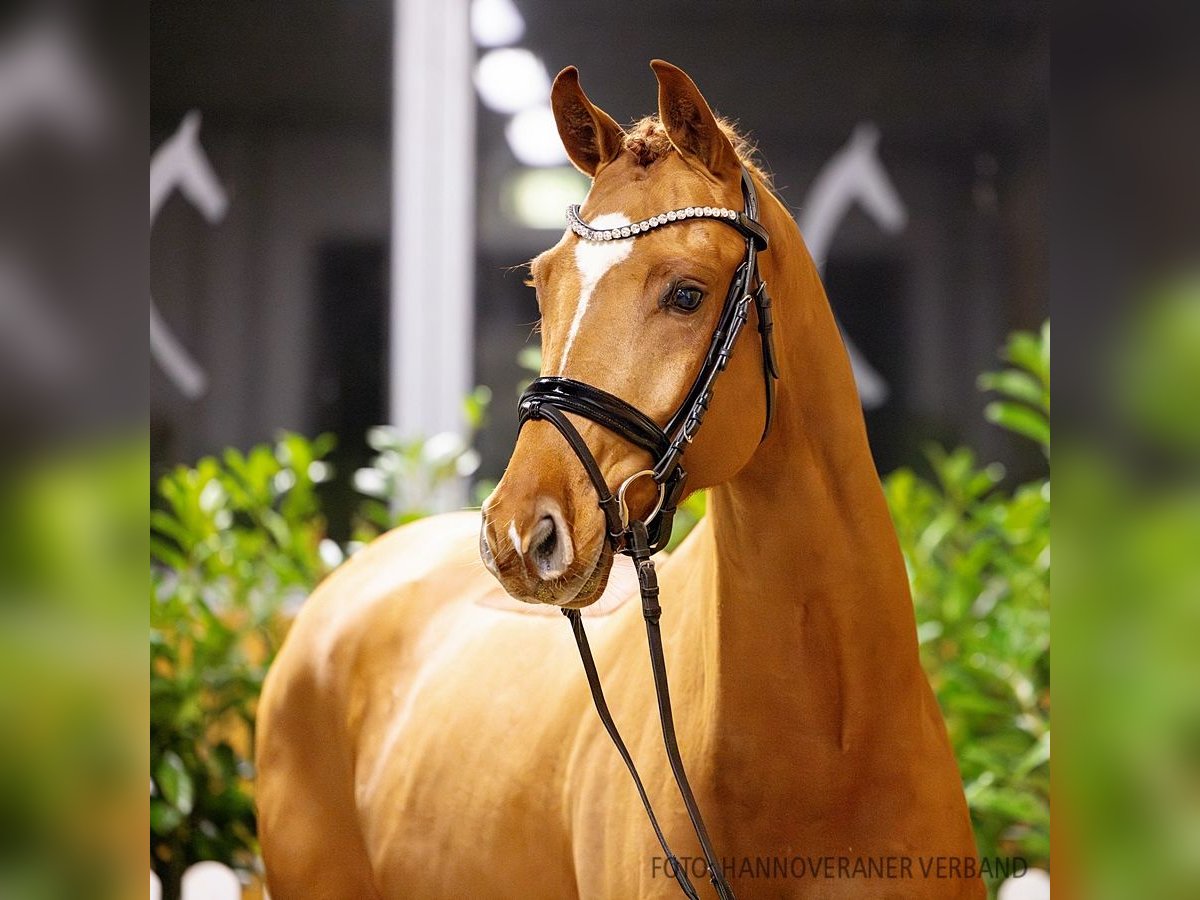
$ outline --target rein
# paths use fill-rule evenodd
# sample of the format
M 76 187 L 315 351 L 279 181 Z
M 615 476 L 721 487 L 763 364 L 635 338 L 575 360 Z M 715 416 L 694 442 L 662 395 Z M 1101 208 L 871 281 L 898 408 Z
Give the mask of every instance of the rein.
M 712 398 L 716 378 L 726 367 L 753 304 L 756 310 L 761 343 L 766 404 L 764 440 L 773 417 L 775 381 L 779 376 L 773 345 L 771 302 L 758 270 L 757 254 L 767 248 L 768 235 L 758 220 L 757 190 L 744 168 L 741 177 L 744 212 L 712 207 L 691 207 L 660 214 L 625 227 L 597 230 L 581 219 L 578 205 L 567 208 L 568 225 L 581 239 L 596 242 L 631 239 L 668 224 L 708 218 L 734 227 L 745 238 L 745 257 L 734 273 L 702 367 L 677 411 L 663 427 L 622 399 L 586 383 L 564 377 L 541 377 L 532 382 L 519 401 L 519 424 L 541 419 L 555 426 L 577 456 L 595 488 L 613 550 L 631 557 L 636 569 L 665 750 L 682 799 L 703 852 L 711 882 L 721 900 L 735 899 L 718 861 L 684 769 L 675 732 L 660 626 L 662 612 L 653 555 L 667 545 L 676 508 L 684 493 L 687 475 L 682 465 L 683 453 L 698 431 Z M 579 609 L 563 609 L 572 630 L 597 712 L 631 776 L 658 841 L 685 896 L 699 899 L 684 869 L 668 845 L 631 756 L 610 714 Z M 567 416 L 567 412 L 591 420 L 652 455 L 653 467 L 632 474 L 613 495 L 588 445 Z M 633 519 L 624 498 L 629 486 L 646 476 L 658 486 L 658 501 L 645 519 Z

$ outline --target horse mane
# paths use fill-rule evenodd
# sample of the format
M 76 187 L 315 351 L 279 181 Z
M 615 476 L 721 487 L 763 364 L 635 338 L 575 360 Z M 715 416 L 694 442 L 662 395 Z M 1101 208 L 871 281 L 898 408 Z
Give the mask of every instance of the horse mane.
M 663 157 L 676 152 L 663 125 L 657 115 L 650 115 L 643 118 L 626 130 L 622 148 L 632 153 L 640 166 L 646 167 Z M 757 149 L 748 136 L 739 131 L 731 121 L 722 117 L 717 117 L 718 126 L 730 141 L 741 164 L 767 186 L 771 188 L 771 178 L 756 157 Z

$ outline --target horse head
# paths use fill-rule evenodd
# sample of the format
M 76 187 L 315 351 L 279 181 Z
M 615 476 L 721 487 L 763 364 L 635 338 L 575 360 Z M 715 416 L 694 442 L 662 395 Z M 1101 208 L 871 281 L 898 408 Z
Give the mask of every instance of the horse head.
M 658 113 L 625 130 L 586 97 L 573 66 L 559 73 L 552 89 L 552 106 L 560 136 L 574 165 L 594 180 L 578 216 L 593 229 L 633 229 L 636 239 L 587 240 L 568 228 L 561 241 L 532 260 L 530 284 L 536 291 L 541 317 L 543 376 L 559 376 L 594 386 L 642 411 L 662 429 L 682 404 L 701 369 L 747 243 L 728 224 L 705 218 L 652 222 L 668 211 L 692 209 L 743 210 L 742 169 L 756 172 L 740 137 L 714 114 L 692 80 L 682 70 L 659 60 L 651 64 L 658 81 Z M 480 542 L 483 561 L 513 597 L 529 602 L 581 608 L 597 600 L 605 587 L 613 554 L 595 487 L 577 457 L 546 421 L 529 421 L 521 432 L 504 476 L 485 505 Z M 751 338 L 739 339 L 700 430 L 687 451 L 688 488 L 696 489 L 728 480 L 752 457 L 764 429 L 763 364 Z M 569 414 L 611 490 L 654 463 L 650 453 L 591 420 Z M 628 493 L 630 512 L 650 516 L 658 494 L 649 478 L 634 482 Z

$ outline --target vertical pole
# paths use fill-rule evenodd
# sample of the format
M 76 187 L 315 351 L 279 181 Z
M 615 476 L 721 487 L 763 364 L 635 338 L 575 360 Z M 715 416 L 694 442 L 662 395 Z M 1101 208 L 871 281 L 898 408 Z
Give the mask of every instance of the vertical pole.
M 474 56 L 469 29 L 468 0 L 394 0 L 391 297 L 389 365 L 389 412 L 391 423 L 410 436 L 465 431 L 461 407 L 472 378 L 474 227 L 475 100 L 471 78 Z

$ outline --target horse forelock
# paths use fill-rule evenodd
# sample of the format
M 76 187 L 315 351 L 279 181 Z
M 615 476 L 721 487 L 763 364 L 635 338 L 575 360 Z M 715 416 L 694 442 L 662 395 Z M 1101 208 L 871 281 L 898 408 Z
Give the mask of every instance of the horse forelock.
M 625 130 L 623 145 L 624 150 L 631 153 L 639 166 L 647 167 L 664 157 L 677 152 L 670 140 L 668 133 L 657 115 L 647 115 Z M 732 145 L 741 164 L 759 179 L 761 183 L 769 187 L 771 183 L 770 176 L 757 158 L 757 149 L 753 142 L 728 119 L 717 117 L 719 126 Z

